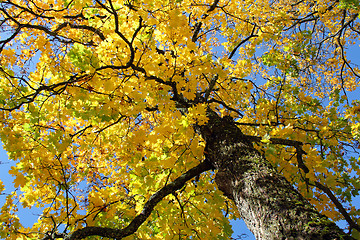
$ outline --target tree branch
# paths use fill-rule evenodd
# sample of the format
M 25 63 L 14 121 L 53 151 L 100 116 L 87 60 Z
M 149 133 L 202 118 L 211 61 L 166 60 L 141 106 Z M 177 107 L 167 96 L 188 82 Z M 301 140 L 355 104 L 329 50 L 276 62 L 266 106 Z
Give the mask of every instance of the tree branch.
M 315 182 L 315 187 L 321 190 L 326 194 L 339 210 L 340 213 L 342 214 L 349 225 L 351 230 L 352 228 L 355 229 L 360 232 L 360 227 L 357 223 L 352 220 L 350 216 L 342 205 L 337 199 L 330 189 L 326 186 L 322 184 L 319 182 Z M 312 183 L 311 185 L 313 185 Z
M 214 2 L 213 3 L 207 11 L 208 12 L 214 11 L 217 6 L 217 5 L 219 2 L 219 0 L 214 0 Z
M 187 181 L 200 174 L 211 169 L 212 165 L 206 160 L 187 171 L 172 182 L 166 185 L 151 196 L 145 204 L 141 213 L 138 214 L 131 222 L 128 226 L 122 229 L 117 229 L 102 227 L 85 227 L 81 229 L 76 230 L 71 234 L 64 238 L 64 240 L 79 240 L 91 236 L 99 236 L 108 238 L 121 239 L 134 233 L 135 233 L 142 223 L 144 223 L 150 215 L 155 206 L 165 197 L 170 194 L 182 188 Z
M 302 148 L 303 143 L 299 141 L 286 139 L 276 138 L 270 138 L 270 143 L 275 144 L 277 144 L 291 146 L 295 147 L 297 155 L 297 157 L 298 167 L 302 169 L 305 173 L 308 173 L 309 171 L 308 167 L 305 165 L 302 159 L 302 155 L 305 154 L 306 156 L 306 153 Z M 253 142 L 259 142 L 263 139 L 261 137 L 246 135 L 247 139 Z
M 196 42 L 198 37 L 198 35 L 201 29 L 202 23 L 203 22 L 197 22 L 194 27 L 195 31 L 194 29 L 194 33 L 192 37 L 192 42 Z
M 239 43 L 232 51 L 229 55 L 229 57 L 227 58 L 231 59 L 236 52 L 239 47 L 243 44 L 245 43 L 253 37 L 257 37 L 259 35 L 254 34 L 256 27 L 257 26 L 254 26 L 250 35 Z

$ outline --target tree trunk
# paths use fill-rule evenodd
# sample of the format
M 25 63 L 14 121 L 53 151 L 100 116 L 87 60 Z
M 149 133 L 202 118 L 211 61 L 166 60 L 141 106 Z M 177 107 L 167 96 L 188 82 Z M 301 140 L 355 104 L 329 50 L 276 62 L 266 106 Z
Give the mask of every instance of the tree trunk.
M 242 218 L 250 230 L 258 240 L 265 240 L 278 239 L 289 240 L 314 239 L 318 240 L 323 239 L 329 240 L 336 239 L 354 239 L 347 235 L 331 221 L 325 216 L 321 214 L 305 199 L 300 194 L 287 180 L 276 171 L 260 152 L 253 148 L 252 144 L 234 123 L 231 118 L 221 118 L 213 112 L 210 112 L 210 121 L 199 129 L 206 142 L 205 156 L 213 165 L 218 171 L 216 175 L 215 180 L 220 190 L 229 198 L 235 202 Z

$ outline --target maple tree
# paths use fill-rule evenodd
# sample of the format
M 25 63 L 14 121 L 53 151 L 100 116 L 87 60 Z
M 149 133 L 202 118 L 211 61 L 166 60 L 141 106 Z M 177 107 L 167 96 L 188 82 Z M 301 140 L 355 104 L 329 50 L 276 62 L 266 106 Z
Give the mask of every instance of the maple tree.
M 0 19 L 0 136 L 6 150 L 16 164 L 11 170 L 17 190 L 8 194 L 0 215 L 0 236 L 5 239 L 98 239 L 103 238 L 126 239 L 227 239 L 232 235 L 229 220 L 242 217 L 257 239 L 350 239 L 360 237 L 359 210 L 352 202 L 360 190 L 358 149 L 360 134 L 360 102 L 350 97 L 359 87 L 360 69 L 348 59 L 347 50 L 360 39 L 359 2 L 355 0 L 220 1 L 216 0 L 0 0 Z M 42 213 L 32 227 L 22 227 L 17 212 L 20 203 L 23 208 L 40 208 Z M 345 234 L 333 221 L 346 220 L 349 232 Z M 7 192 L 1 183 L 0 190 Z

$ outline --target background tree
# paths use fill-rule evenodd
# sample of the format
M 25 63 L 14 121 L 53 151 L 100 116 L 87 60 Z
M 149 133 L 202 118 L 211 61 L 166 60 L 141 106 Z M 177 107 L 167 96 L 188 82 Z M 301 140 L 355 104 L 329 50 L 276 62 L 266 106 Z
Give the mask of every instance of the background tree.
M 9 171 L 16 177 L 14 183 L 17 190 L 9 194 L 0 214 L 0 237 L 7 239 L 80 239 L 84 238 L 173 239 L 228 239 L 231 234 L 229 220 L 241 216 L 258 239 L 351 239 L 331 221 L 346 220 L 350 234 L 359 239 L 359 211 L 351 202 L 358 195 L 360 171 L 358 153 L 360 103 L 352 95 L 359 85 L 359 68 L 349 61 L 346 51 L 359 40 L 359 5 L 357 0 L 252 1 L 186 0 L 167 1 L 113 0 L 0 0 L 0 7 L 0 72 L 1 138 L 9 155 L 18 164 Z M 18 203 L 25 208 L 38 207 L 43 213 L 30 229 L 22 227 L 17 216 Z

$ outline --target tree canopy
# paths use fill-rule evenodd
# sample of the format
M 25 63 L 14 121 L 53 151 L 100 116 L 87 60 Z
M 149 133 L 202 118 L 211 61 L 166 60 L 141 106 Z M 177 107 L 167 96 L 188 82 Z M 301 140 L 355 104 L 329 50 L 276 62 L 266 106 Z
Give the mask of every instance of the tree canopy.
M 237 207 L 224 189 L 219 190 L 219 182 L 214 181 L 215 167 L 206 161 L 206 126 L 217 117 L 231 121 L 252 143 L 255 149 L 320 212 L 333 221 L 345 220 L 353 237 L 360 238 L 360 209 L 353 205 L 353 199 L 360 194 L 360 175 L 359 142 L 360 136 L 360 100 L 356 100 L 360 77 L 359 67 L 349 59 L 348 53 L 360 40 L 359 4 L 358 0 L 225 0 L 0 0 L 0 136 L 9 157 L 17 163 L 11 170 L 17 190 L 10 193 L 0 184 L 0 190 L 8 194 L 0 214 L 0 237 L 6 239 L 72 239 L 108 237 L 134 239 L 229 239 L 232 232 L 229 220 L 239 217 Z M 24 208 L 39 208 L 43 212 L 31 228 L 21 226 L 17 212 L 19 205 Z

